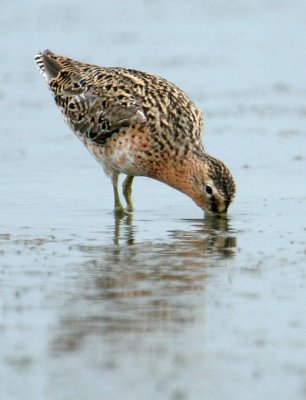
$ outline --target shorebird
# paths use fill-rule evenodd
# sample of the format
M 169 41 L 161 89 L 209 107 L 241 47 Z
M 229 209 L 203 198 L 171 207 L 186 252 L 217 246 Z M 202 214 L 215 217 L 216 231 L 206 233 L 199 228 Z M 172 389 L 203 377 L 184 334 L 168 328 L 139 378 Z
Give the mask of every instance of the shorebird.
M 203 124 L 203 114 L 180 88 L 165 79 L 145 72 L 119 67 L 101 67 L 81 62 L 55 54 L 48 49 L 35 56 L 35 60 L 51 92 L 67 123 L 100 164 L 112 181 L 114 193 L 115 213 L 124 213 L 124 209 L 120 200 L 118 188 L 118 176 L 122 173 L 127 175 L 123 183 L 123 194 L 127 204 L 127 212 L 131 211 L 133 207 L 131 195 L 133 178 L 137 176 L 146 176 L 162 182 L 186 194 L 203 210 L 210 213 L 221 214 L 226 212 L 235 195 L 236 189 L 234 180 L 227 166 L 221 161 L 207 154 L 202 144 Z

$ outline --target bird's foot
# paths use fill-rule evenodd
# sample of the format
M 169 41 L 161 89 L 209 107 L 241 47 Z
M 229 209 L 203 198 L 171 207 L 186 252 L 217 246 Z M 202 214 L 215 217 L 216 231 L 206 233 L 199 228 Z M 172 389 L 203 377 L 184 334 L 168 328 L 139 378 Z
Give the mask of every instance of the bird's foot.
M 114 210 L 114 214 L 116 218 L 121 218 L 119 219 L 123 218 L 126 214 L 126 210 L 121 206 L 116 206 Z

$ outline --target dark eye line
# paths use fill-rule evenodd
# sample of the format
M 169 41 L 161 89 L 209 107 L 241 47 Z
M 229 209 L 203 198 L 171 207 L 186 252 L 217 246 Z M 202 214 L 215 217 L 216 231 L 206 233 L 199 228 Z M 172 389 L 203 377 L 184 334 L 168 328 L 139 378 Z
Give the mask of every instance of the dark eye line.
M 217 213 L 218 211 L 218 205 L 215 198 L 213 196 L 211 199 L 210 208 L 213 213 Z

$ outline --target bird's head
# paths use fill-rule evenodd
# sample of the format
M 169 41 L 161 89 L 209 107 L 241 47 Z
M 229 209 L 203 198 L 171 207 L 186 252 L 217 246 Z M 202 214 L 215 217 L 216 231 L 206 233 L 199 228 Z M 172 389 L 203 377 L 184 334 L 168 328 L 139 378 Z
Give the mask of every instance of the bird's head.
M 192 180 L 191 185 L 192 189 L 189 194 L 199 207 L 201 207 L 206 212 L 214 214 L 225 214 L 229 206 L 235 197 L 236 187 L 233 177 L 227 166 L 221 161 L 211 156 L 205 155 L 205 159 L 201 162 L 201 167 L 195 169 L 192 175 Z

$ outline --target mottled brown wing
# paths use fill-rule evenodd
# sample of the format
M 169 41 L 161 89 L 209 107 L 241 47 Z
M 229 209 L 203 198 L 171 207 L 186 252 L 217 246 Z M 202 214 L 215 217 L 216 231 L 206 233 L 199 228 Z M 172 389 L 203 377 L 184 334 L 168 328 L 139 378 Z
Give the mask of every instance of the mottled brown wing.
M 78 134 L 84 135 L 94 143 L 98 144 L 103 146 L 110 137 L 114 134 L 133 125 L 144 123 L 146 120 L 145 116 L 141 108 L 136 105 L 131 104 L 125 105 L 120 103 L 108 102 L 105 98 L 88 93 L 82 93 L 81 95 L 69 96 L 69 100 L 67 106 L 64 108 L 69 111 L 66 115 L 69 123 Z
M 107 139 L 111 138 L 113 134 L 118 133 L 124 128 L 126 129 L 133 126 L 133 125 L 145 122 L 145 117 L 142 111 L 138 108 L 134 106 L 129 106 L 115 105 L 108 108 L 103 112 L 98 112 L 98 122 L 96 126 L 88 131 L 87 136 L 91 141 L 97 144 L 102 145 L 106 143 Z

